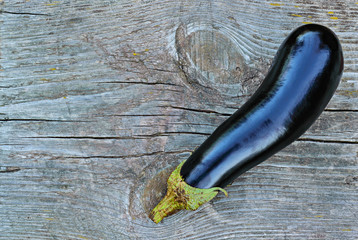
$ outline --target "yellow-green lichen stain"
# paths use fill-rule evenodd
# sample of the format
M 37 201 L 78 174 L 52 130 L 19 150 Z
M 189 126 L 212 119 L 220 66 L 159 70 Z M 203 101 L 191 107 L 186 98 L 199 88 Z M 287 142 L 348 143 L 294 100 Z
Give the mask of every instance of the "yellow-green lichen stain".
M 187 184 L 184 180 L 180 174 L 181 167 L 182 167 L 185 161 L 184 161 L 178 165 L 176 169 L 172 172 L 167 181 L 167 192 L 165 196 L 159 203 L 151 212 L 148 217 L 156 223 L 158 223 L 165 217 L 173 214 L 182 209 L 193 210 L 193 211 L 197 209 L 203 204 L 209 201 L 215 197 L 218 193 L 218 191 L 222 191 L 227 197 L 227 192 L 223 189 L 219 187 L 215 187 L 208 189 L 202 189 L 193 187 Z

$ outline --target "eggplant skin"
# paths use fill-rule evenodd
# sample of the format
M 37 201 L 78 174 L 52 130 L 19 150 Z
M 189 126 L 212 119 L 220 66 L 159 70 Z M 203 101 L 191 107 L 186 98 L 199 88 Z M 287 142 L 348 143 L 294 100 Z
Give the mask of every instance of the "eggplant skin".
M 179 172 L 188 185 L 198 188 L 224 187 L 232 182 L 241 174 L 260 163 L 291 143 L 304 133 L 320 115 L 333 95 L 339 83 L 343 70 L 343 59 L 342 48 L 336 35 L 329 28 L 316 24 L 308 24 L 297 28 L 287 37 L 278 50 L 268 74 L 258 89 L 246 103 L 215 130 L 211 136 L 187 159 Z

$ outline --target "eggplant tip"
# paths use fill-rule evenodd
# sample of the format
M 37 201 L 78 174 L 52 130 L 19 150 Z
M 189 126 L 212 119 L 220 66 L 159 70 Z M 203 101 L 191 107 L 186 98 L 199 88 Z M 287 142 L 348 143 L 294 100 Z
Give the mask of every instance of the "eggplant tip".
M 197 209 L 203 204 L 211 200 L 221 191 L 227 196 L 227 192 L 223 189 L 219 187 L 215 187 L 207 189 L 202 189 L 193 187 L 187 184 L 184 180 L 180 173 L 181 168 L 185 161 L 184 161 L 178 165 L 176 169 L 172 172 L 167 181 L 167 192 L 165 196 L 151 212 L 149 215 L 149 217 L 153 222 L 158 223 L 164 218 L 177 212 L 183 209 L 191 210 L 193 211 Z

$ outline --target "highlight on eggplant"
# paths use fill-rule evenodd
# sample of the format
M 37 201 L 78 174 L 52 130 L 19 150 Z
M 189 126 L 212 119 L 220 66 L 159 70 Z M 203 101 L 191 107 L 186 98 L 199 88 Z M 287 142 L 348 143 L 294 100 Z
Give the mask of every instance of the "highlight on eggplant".
M 197 148 L 189 158 L 180 164 L 172 173 L 167 182 L 167 194 L 162 200 L 151 212 L 149 216 L 155 223 L 159 223 L 163 218 L 176 212 L 181 209 L 195 210 L 200 206 L 215 197 L 219 191 L 226 192 L 223 188 L 232 182 L 241 174 L 262 162 L 291 143 L 304 133 L 320 115 L 333 95 L 339 83 L 343 70 L 343 57 L 341 45 L 336 35 L 329 28 L 316 24 L 308 24 L 297 28 L 286 38 L 279 48 L 267 75 L 258 89 L 248 101 L 214 131 L 202 145 Z

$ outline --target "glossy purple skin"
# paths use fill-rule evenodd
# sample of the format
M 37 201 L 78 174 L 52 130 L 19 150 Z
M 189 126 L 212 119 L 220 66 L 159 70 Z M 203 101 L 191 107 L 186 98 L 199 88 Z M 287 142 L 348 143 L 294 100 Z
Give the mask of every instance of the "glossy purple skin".
M 300 26 L 288 36 L 279 49 L 268 74 L 262 84 L 250 99 L 237 111 L 233 115 L 217 128 L 211 136 L 189 157 L 181 169 L 181 173 L 186 183 L 194 187 L 200 188 L 225 187 L 233 181 L 241 174 L 265 160 L 294 141 L 309 128 L 322 112 L 333 95 L 339 83 L 343 70 L 343 58 L 341 46 L 338 39 L 334 33 L 326 27 L 314 24 Z

